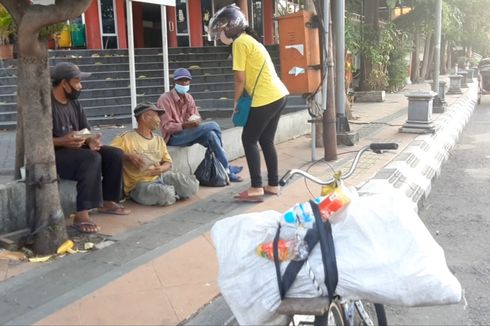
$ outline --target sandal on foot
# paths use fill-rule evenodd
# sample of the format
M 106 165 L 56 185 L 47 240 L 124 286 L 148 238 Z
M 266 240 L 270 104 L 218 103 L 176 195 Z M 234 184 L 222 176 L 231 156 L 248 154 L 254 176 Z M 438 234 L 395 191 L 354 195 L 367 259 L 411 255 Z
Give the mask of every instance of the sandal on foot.
M 102 208 L 104 207 L 98 208 L 98 212 L 103 214 L 118 215 L 128 215 L 132 212 L 128 209 L 126 209 L 121 205 L 116 205 L 111 208 Z
M 243 180 L 243 178 L 239 176 L 238 175 L 233 173 L 230 173 L 228 174 L 230 182 L 242 182 Z
M 264 194 L 270 195 L 279 196 L 280 192 L 278 191 L 279 192 L 274 192 L 266 189 L 265 187 L 264 189 Z
M 100 231 L 100 227 L 98 225 L 91 221 L 82 221 L 84 222 L 73 223 L 71 226 L 72 228 L 81 233 L 91 234 Z
M 245 190 L 234 196 L 234 197 L 236 201 L 245 202 L 263 202 L 264 200 L 263 195 L 255 195 L 253 196 L 249 195 L 247 190 Z
M 243 166 L 239 166 L 229 165 L 229 169 L 230 173 L 234 174 L 238 174 L 239 173 L 243 170 Z

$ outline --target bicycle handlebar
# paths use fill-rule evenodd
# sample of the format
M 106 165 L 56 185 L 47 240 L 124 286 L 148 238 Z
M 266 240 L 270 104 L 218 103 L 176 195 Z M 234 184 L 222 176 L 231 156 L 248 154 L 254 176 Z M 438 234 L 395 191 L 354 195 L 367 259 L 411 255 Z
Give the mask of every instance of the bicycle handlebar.
M 398 143 L 372 143 L 369 145 L 364 147 L 359 150 L 354 158 L 349 171 L 340 177 L 342 180 L 346 179 L 352 175 L 356 168 L 358 164 L 360 158 L 364 152 L 369 151 L 379 154 L 384 150 L 394 150 L 398 149 Z M 298 169 L 293 169 L 288 171 L 279 181 L 279 185 L 283 187 L 289 182 L 293 175 L 299 174 L 308 179 L 318 184 L 323 185 L 328 185 L 334 182 L 336 178 L 331 178 L 327 180 L 322 180 L 302 170 Z
M 394 150 L 398 149 L 398 144 L 396 143 L 371 143 L 369 146 L 370 149 L 375 152 L 383 150 Z

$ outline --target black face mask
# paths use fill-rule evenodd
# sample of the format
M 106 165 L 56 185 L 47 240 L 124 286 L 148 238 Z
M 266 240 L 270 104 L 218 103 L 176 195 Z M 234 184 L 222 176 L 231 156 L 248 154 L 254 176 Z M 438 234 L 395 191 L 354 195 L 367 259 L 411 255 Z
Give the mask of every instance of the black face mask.
M 70 83 L 68 83 L 69 87 L 70 85 L 71 93 L 67 93 L 65 90 L 65 93 L 66 97 L 71 100 L 77 100 L 79 97 L 81 93 L 81 90 L 77 90 L 72 87 Z

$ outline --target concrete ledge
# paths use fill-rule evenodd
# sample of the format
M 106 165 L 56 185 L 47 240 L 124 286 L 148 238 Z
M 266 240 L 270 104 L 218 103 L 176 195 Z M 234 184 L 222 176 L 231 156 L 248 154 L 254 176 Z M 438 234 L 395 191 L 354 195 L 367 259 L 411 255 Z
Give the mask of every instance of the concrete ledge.
M 22 182 L 12 182 L 5 184 L 0 184 L 0 234 L 8 233 L 14 231 L 24 228 L 27 224 L 25 205 L 25 184 Z
M 355 102 L 384 102 L 386 94 L 385 91 L 356 91 L 354 94 L 355 98 Z
M 27 226 L 25 207 L 25 187 L 24 182 L 20 181 L 0 185 L 0 234 L 7 233 L 21 229 Z M 310 127 L 307 121 L 309 117 L 307 110 L 286 114 L 281 117 L 276 135 L 275 142 L 280 143 L 303 135 L 310 132 Z M 173 170 L 182 172 L 188 174 L 193 174 L 195 170 L 204 157 L 205 149 L 203 146 L 197 144 L 189 147 L 179 147 L 169 146 L 169 151 L 173 161 Z M 225 150 L 230 160 L 238 158 L 244 155 L 243 147 L 241 143 L 241 138 L 242 128 L 236 128 L 224 130 L 222 136 Z M 59 183 L 59 189 L 62 208 L 66 218 L 71 213 L 76 212 L 76 182 L 68 180 L 61 180 Z

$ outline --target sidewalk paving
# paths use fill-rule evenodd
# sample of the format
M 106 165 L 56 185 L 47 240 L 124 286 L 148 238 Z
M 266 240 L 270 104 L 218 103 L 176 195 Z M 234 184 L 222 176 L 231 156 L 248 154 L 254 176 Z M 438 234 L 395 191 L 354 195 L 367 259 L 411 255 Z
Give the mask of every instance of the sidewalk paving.
M 234 203 L 233 194 L 247 188 L 249 183 L 234 184 L 224 188 L 211 188 L 201 187 L 197 196 L 169 207 L 144 207 L 128 201 L 127 206 L 134 212 L 128 216 L 113 216 L 94 214 L 93 218 L 115 242 L 112 246 L 91 253 L 71 255 L 46 264 L 20 263 L 0 259 L 0 324 L 72 325 L 171 324 L 182 323 L 219 295 L 216 280 L 218 269 L 213 245 L 208 231 L 217 219 L 242 213 L 272 209 L 283 212 L 296 203 L 304 201 L 319 194 L 319 186 L 296 178 L 279 196 L 268 196 L 264 202 L 259 204 Z M 414 140 L 419 135 L 398 133 L 399 127 L 406 121 L 408 102 L 404 94 L 412 90 L 430 90 L 430 84 L 411 84 L 398 94 L 387 94 L 385 103 L 354 103 L 353 114 L 358 118 L 349 122 L 351 129 L 359 132 L 360 142 L 352 147 L 339 146 L 337 161 L 311 163 L 311 148 L 309 135 L 277 145 L 280 174 L 292 168 L 308 168 L 311 173 L 320 177 L 331 176 L 330 164 L 334 169 L 349 168 L 353 152 L 372 142 L 398 142 L 401 148 L 395 153 L 391 152 L 380 155 L 368 153 L 362 158 L 355 173 L 348 181 L 349 185 L 359 186 L 365 183 Z M 13 132 L 0 132 L 0 144 L 10 148 L 0 154 L 0 173 L 5 177 L 10 175 L 13 165 L 11 158 L 14 154 L 9 146 L 15 146 L 15 136 Z M 232 163 L 244 166 L 243 176 L 248 176 L 245 158 L 241 157 Z M 103 135 L 114 135 L 122 129 L 106 128 Z M 451 106 L 460 96 L 448 95 L 446 99 Z M 323 148 L 316 148 L 316 158 L 323 158 Z M 436 120 L 440 115 L 434 114 Z

